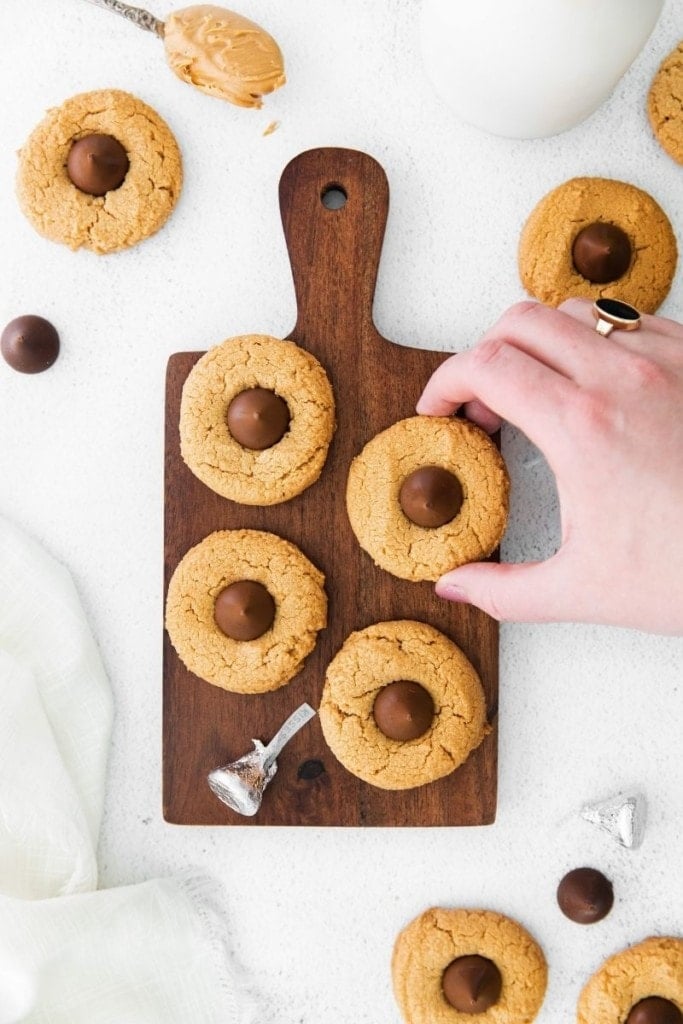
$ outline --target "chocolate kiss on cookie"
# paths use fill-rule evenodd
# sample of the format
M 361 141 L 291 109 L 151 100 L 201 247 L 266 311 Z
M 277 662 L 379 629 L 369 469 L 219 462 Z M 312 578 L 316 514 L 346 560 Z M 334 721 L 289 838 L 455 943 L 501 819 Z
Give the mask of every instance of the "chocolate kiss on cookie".
M 677 1006 L 670 1000 L 655 996 L 651 996 L 642 1000 L 633 1006 L 624 1024 L 683 1024 L 683 1015 Z
M 72 144 L 67 161 L 67 172 L 74 185 L 82 191 L 94 196 L 101 196 L 120 187 L 124 181 L 130 165 L 126 151 L 119 141 L 113 137 L 105 134 L 90 134 L 77 140 Z
M 220 592 L 214 603 L 214 618 L 217 625 L 226 636 L 239 641 L 251 641 L 261 636 L 272 626 L 275 616 L 275 602 L 266 587 L 256 581 L 242 580 L 231 584 Z
M 373 706 L 373 716 L 380 731 L 389 738 L 399 741 L 409 741 L 422 736 L 431 726 L 434 715 L 434 703 L 430 693 L 417 682 L 405 680 L 398 680 L 387 685 L 378 693 Z
M 496 965 L 490 960 L 479 955 L 466 955 L 453 960 L 444 971 L 442 978 L 442 987 L 445 998 L 453 1008 L 463 1013 L 474 1014 L 483 1013 L 498 1001 L 502 986 L 502 978 Z
M 462 486 L 456 476 L 442 467 L 429 465 L 421 467 L 411 473 L 404 479 L 399 492 L 399 502 L 404 513 L 416 525 L 428 528 L 440 527 L 451 521 L 457 514 L 462 506 L 463 498 Z
M 583 228 L 576 237 L 573 244 L 572 255 L 574 266 L 578 273 L 592 283 L 603 284 L 618 280 L 629 268 L 632 255 L 632 247 L 628 235 L 619 227 L 611 223 L 601 222 L 594 222 Z
M 271 447 L 281 440 L 287 430 L 290 420 L 290 413 L 287 403 L 272 390 L 256 387 L 242 391 L 230 402 L 226 418 L 228 427 L 233 438 L 244 447 L 254 450 L 263 450 Z

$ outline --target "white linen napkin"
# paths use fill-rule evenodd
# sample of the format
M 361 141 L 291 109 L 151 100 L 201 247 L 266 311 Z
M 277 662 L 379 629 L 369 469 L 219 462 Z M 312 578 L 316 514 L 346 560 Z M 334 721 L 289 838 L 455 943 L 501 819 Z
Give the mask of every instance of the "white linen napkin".
M 248 1024 L 256 1011 L 229 961 L 219 888 L 212 880 L 191 877 L 159 879 L 128 887 L 97 891 L 96 847 L 103 804 L 106 763 L 112 718 L 112 693 L 69 572 L 13 525 L 0 517 L 0 1024 Z

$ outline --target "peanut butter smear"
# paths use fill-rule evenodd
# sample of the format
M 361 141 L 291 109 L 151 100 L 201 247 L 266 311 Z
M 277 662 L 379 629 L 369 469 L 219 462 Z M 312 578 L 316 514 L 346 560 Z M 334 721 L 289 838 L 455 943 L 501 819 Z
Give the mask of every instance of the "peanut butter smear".
M 168 63 L 177 76 L 208 94 L 221 98 L 242 107 L 262 108 L 262 96 L 275 90 L 286 82 L 282 53 L 274 39 L 258 25 L 236 13 L 214 5 L 196 5 L 171 13 L 164 25 L 164 41 Z

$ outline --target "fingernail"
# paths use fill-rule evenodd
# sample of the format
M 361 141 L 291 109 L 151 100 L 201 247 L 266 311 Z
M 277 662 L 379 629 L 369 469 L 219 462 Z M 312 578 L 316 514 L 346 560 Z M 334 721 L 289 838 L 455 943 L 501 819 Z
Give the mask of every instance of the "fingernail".
M 446 582 L 438 582 L 435 587 L 435 591 L 438 596 L 449 601 L 465 603 L 469 600 L 464 590 L 455 584 Z

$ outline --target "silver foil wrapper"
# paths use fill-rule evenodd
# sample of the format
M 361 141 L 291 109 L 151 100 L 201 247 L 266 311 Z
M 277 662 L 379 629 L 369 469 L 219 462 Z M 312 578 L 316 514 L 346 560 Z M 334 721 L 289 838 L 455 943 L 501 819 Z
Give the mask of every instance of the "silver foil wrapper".
M 123 2 L 119 0 L 89 0 L 90 3 L 101 8 L 120 15 L 137 26 L 161 37 L 164 35 L 164 23 L 150 12 Z
M 231 809 L 244 816 L 254 816 L 260 808 L 265 789 L 276 773 L 278 764 L 275 760 L 267 768 L 264 759 L 265 746 L 259 741 L 253 739 L 254 749 L 230 764 L 213 770 L 208 777 L 208 784 L 216 796 Z
M 604 800 L 584 805 L 581 810 L 581 817 L 603 830 L 625 848 L 634 849 L 640 846 L 644 837 L 646 814 L 646 800 L 642 794 L 619 794 Z
M 265 746 L 259 739 L 252 739 L 254 749 L 227 765 L 214 769 L 208 776 L 209 787 L 220 800 L 233 810 L 244 816 L 254 816 L 260 808 L 265 790 L 277 771 L 277 756 L 286 744 L 316 713 L 310 705 L 304 703 L 288 718 L 269 743 Z

